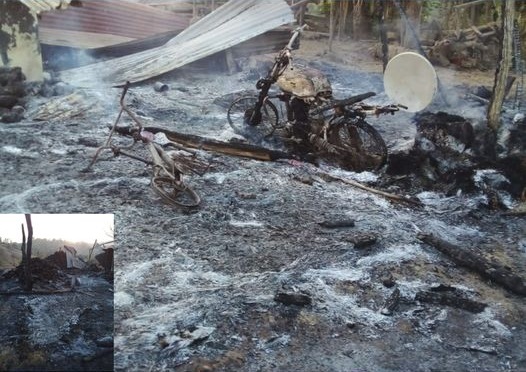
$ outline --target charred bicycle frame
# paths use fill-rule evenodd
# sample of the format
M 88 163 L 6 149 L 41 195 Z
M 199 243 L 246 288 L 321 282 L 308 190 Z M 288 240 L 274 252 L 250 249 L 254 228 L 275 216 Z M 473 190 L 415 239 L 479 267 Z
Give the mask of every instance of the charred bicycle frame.
M 194 157 L 196 154 L 189 150 L 172 142 L 167 143 L 177 149 L 190 153 L 194 158 L 186 161 L 182 156 L 175 158 L 170 156 L 163 148 L 163 147 L 154 141 L 154 134 L 145 130 L 141 122 L 133 112 L 124 104 L 124 99 L 131 83 L 127 82 L 123 89 L 120 100 L 121 109 L 108 137 L 104 146 L 98 148 L 92 160 L 86 169 L 86 172 L 93 166 L 102 150 L 108 149 L 112 151 L 115 156 L 122 155 L 142 162 L 152 166 L 151 188 L 167 203 L 177 207 L 189 208 L 196 207 L 200 204 L 201 200 L 199 195 L 183 181 L 183 172 L 190 171 L 201 175 L 201 173 L 195 169 L 205 169 L 209 166 L 202 163 Z M 145 143 L 153 160 L 148 160 L 124 150 L 130 150 L 137 142 Z M 111 139 L 114 132 L 130 135 L 134 140 L 129 146 L 121 147 L 112 144 Z M 134 128 L 121 128 L 117 127 L 123 112 L 126 112 L 136 125 Z

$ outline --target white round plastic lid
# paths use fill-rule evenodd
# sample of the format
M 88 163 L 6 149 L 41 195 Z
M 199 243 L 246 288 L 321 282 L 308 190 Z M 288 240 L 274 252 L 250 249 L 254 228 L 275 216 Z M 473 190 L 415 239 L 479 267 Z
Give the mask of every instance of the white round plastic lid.
M 437 89 L 437 76 L 435 70 L 429 61 L 424 57 L 419 54 L 412 52 L 405 52 L 397 55 L 390 60 L 387 65 L 384 74 L 384 88 L 386 93 L 394 102 L 408 107 L 408 111 L 415 112 L 422 110 L 430 104 L 434 96 Z

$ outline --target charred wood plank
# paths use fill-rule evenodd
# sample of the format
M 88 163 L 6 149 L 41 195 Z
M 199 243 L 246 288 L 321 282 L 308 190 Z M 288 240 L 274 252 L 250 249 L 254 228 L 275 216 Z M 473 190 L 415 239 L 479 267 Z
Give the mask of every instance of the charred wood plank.
M 295 157 L 293 155 L 285 152 L 272 150 L 262 147 L 248 144 L 231 142 L 225 142 L 199 136 L 195 135 L 185 134 L 154 127 L 147 127 L 143 129 L 154 134 L 160 132 L 164 133 L 169 140 L 190 148 L 194 148 L 221 153 L 223 154 L 250 158 L 259 160 L 270 161 L 281 159 L 291 159 Z
M 305 294 L 301 293 L 291 292 L 286 292 L 280 291 L 275 294 L 274 301 L 282 303 L 286 305 L 295 305 L 302 306 L 311 305 L 312 301 L 311 297 Z
M 422 203 L 417 199 L 411 198 L 390 193 L 367 186 L 359 182 L 352 180 L 346 179 L 339 177 L 323 172 L 316 172 L 319 176 L 328 181 L 338 181 L 361 189 L 387 198 L 393 201 L 407 203 L 416 206 L 422 206 Z
M 376 243 L 378 238 L 375 234 L 371 233 L 358 233 L 351 236 L 344 238 L 344 240 L 353 244 L 355 249 L 360 249 L 368 247 Z
M 478 313 L 483 312 L 487 305 L 483 303 L 479 302 L 466 298 L 458 293 L 455 289 L 454 291 L 437 292 L 433 291 L 418 291 L 415 297 L 415 300 L 427 303 L 444 305 L 465 310 L 474 313 Z
M 431 234 L 419 233 L 417 236 L 420 240 L 434 247 L 441 252 L 449 257 L 454 262 L 459 265 L 478 273 L 483 277 L 491 280 L 497 284 L 510 291 L 519 295 L 526 296 L 526 287 L 524 279 L 514 273 L 508 268 L 493 262 L 491 262 L 475 253 L 448 242 Z
M 354 227 L 356 222 L 352 219 L 341 219 L 339 220 L 328 220 L 317 223 L 322 227 L 327 228 L 335 228 L 350 227 Z

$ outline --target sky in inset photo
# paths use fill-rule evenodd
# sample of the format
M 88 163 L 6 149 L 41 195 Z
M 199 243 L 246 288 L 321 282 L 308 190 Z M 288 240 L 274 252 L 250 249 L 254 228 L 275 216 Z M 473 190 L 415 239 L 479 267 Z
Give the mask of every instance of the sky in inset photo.
M 64 240 L 72 242 L 83 242 L 92 243 L 96 240 L 100 242 L 113 240 L 114 214 L 31 214 L 33 229 L 33 238 L 51 239 Z M 27 228 L 24 214 L 0 214 L 0 238 L 3 240 L 8 239 L 14 242 L 22 242 L 21 224 L 24 224 L 27 238 Z

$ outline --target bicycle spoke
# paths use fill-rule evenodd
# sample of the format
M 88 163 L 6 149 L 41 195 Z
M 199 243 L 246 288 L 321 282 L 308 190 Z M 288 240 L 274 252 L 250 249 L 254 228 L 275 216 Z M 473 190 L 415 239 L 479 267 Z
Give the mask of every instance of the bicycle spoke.
M 189 208 L 198 206 L 201 200 L 198 194 L 192 189 L 181 181 L 165 176 L 152 177 L 152 187 L 156 193 L 162 197 L 167 202 L 176 206 Z

